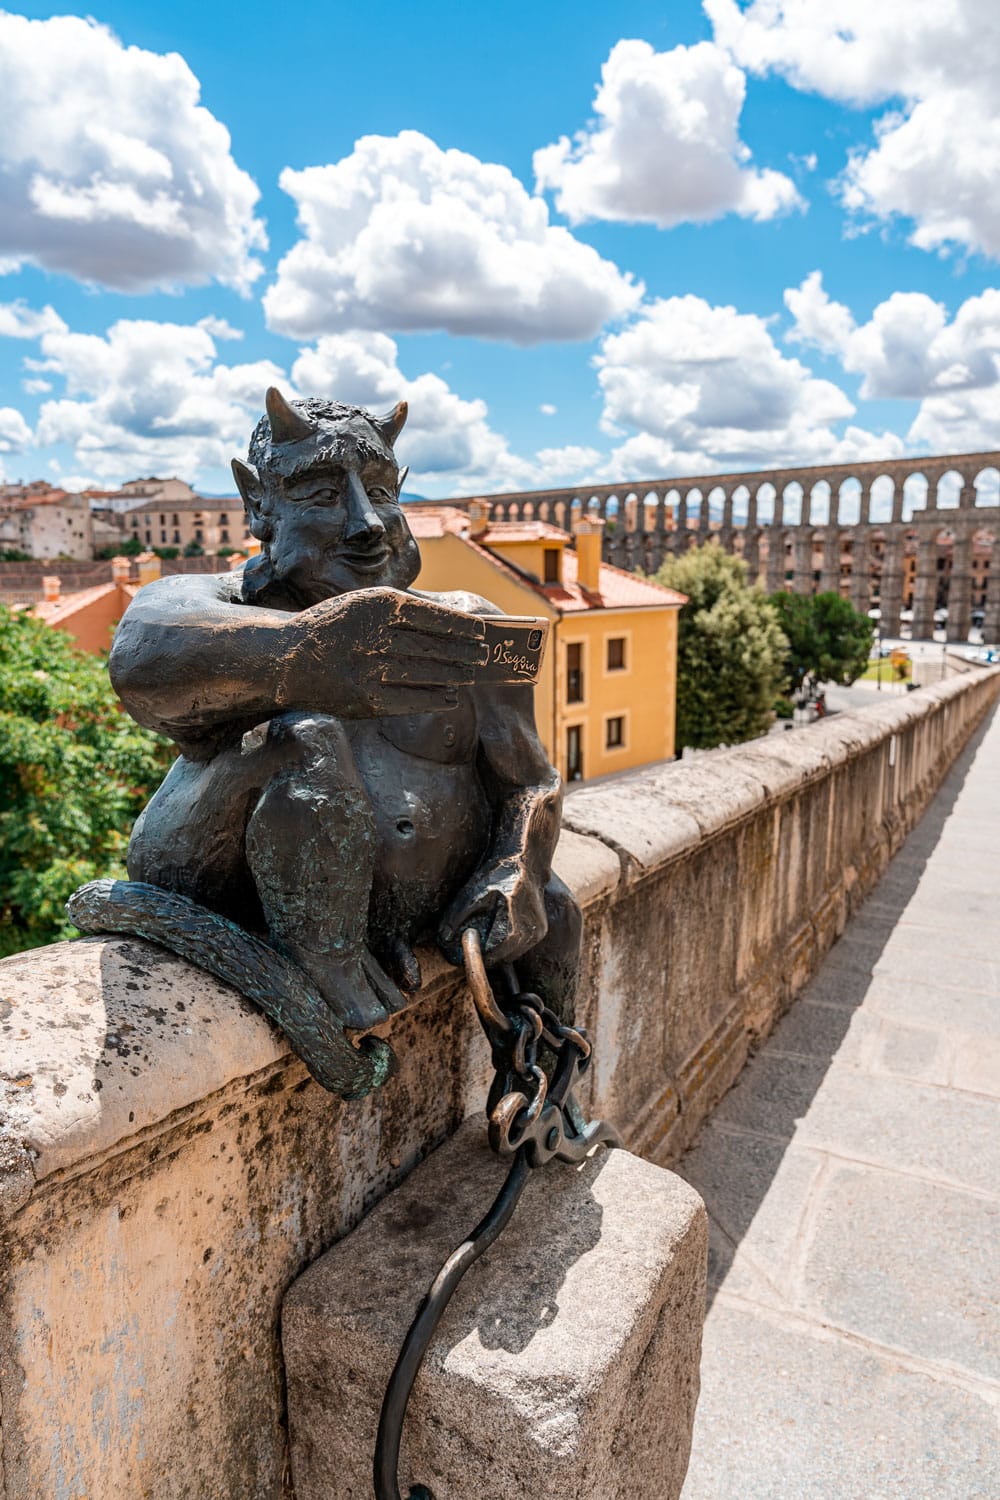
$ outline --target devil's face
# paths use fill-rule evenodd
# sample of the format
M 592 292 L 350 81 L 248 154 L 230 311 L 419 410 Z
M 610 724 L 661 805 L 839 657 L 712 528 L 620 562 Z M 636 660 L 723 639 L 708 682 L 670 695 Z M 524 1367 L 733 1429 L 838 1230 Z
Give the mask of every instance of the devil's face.
M 261 540 L 276 579 L 304 606 L 341 593 L 374 586 L 409 587 L 420 569 L 419 553 L 397 498 L 401 477 L 391 448 L 370 420 L 354 415 L 335 422 L 318 422 L 297 441 L 285 443 L 245 494 L 252 530 Z

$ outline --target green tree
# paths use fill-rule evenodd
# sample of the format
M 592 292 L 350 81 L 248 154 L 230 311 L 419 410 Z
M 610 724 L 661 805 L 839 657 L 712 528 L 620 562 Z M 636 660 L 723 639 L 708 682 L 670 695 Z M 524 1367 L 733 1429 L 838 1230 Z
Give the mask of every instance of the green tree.
M 787 644 L 765 594 L 756 586 L 748 585 L 745 563 L 724 553 L 716 543 L 710 542 L 679 557 L 668 559 L 656 575 L 656 581 L 689 596 L 679 615 L 676 746 L 707 747 L 746 740 L 765 732 L 772 719 L 772 706 L 780 687 Z
M 126 538 L 122 538 L 121 542 L 103 547 L 95 552 L 95 558 L 99 560 L 110 560 L 117 556 L 132 557 L 137 556 L 143 552 L 144 548 L 138 536 L 133 535 Z
M 204 549 L 203 544 L 196 540 L 192 540 L 184 547 L 183 556 L 188 558 L 204 556 Z
M 75 887 L 90 879 L 124 874 L 123 861 L 131 825 L 173 758 L 168 742 L 138 727 L 122 712 L 109 681 L 104 658 L 78 652 L 67 635 L 25 614 L 0 607 L 0 956 L 54 941 L 73 933 L 62 908 Z
M 771 597 L 770 603 L 788 644 L 785 666 L 786 682 L 793 695 L 800 698 L 812 695 L 821 683 L 829 681 L 848 686 L 864 671 L 870 658 L 873 641 L 873 622 L 834 591 L 809 596 L 780 591 Z

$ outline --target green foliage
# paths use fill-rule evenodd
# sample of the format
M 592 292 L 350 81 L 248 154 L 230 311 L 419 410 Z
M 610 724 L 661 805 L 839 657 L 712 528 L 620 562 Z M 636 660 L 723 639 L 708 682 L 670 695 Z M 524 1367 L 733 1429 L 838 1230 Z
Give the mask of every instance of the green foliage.
M 152 549 L 155 555 L 162 559 L 169 560 L 173 560 L 180 556 L 180 548 L 175 546 L 161 546 Z
M 138 727 L 122 712 L 109 682 L 105 659 L 77 651 L 68 635 L 22 613 L 0 608 L 0 956 L 50 942 L 73 934 L 62 907 L 77 885 L 101 876 L 121 876 L 130 827 L 171 761 L 173 750 L 165 740 Z
M 192 540 L 183 548 L 183 556 L 188 557 L 196 557 L 204 555 L 204 548 L 202 544 L 196 540 Z
M 0 560 L 13 562 L 20 561 L 29 561 L 33 560 L 31 554 L 22 550 L 15 548 L 10 548 L 0 552 Z
M 780 688 L 787 644 L 764 592 L 747 583 L 745 564 L 710 542 L 679 557 L 666 560 L 655 580 L 688 596 L 688 602 L 680 611 L 678 643 L 677 745 L 705 748 L 747 740 L 765 732 L 772 720 L 772 706 Z
M 847 686 L 865 671 L 873 645 L 873 623 L 836 592 L 826 592 L 811 596 L 780 592 L 772 596 L 770 602 L 780 626 L 788 641 L 785 671 L 789 689 L 799 697 L 810 694 L 823 682 L 830 681 Z
M 95 552 L 95 558 L 99 560 L 110 560 L 117 556 L 132 557 L 137 556 L 143 552 L 144 548 L 138 536 L 133 535 L 123 539 L 120 543 L 104 547 Z

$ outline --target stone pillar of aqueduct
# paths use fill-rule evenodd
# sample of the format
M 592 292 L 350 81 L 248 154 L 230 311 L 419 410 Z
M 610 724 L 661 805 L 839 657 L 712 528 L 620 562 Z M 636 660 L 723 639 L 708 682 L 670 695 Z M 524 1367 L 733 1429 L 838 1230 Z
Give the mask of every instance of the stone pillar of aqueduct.
M 947 639 L 962 642 L 981 615 L 984 640 L 996 643 L 1000 629 L 1000 451 L 688 477 L 481 496 L 494 520 L 534 518 L 568 528 L 583 513 L 605 520 L 604 560 L 631 571 L 655 572 L 664 559 L 714 536 L 725 550 L 744 557 L 751 573 L 771 592 L 784 587 L 798 592 L 839 591 L 861 610 L 880 609 L 882 634 L 899 634 L 901 613 L 912 611 L 913 638 L 931 638 L 935 612 L 947 609 Z M 463 508 L 471 502 L 460 498 L 449 503 Z

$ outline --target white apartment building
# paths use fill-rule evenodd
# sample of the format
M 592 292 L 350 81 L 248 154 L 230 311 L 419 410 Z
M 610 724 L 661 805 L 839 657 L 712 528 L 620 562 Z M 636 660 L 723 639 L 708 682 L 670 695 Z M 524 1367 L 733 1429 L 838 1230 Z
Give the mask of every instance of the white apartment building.
M 25 485 L 0 485 L 0 553 L 13 549 L 36 559 L 65 558 L 84 560 L 92 559 L 94 543 L 90 504 L 86 496 L 55 489 L 42 480 Z

